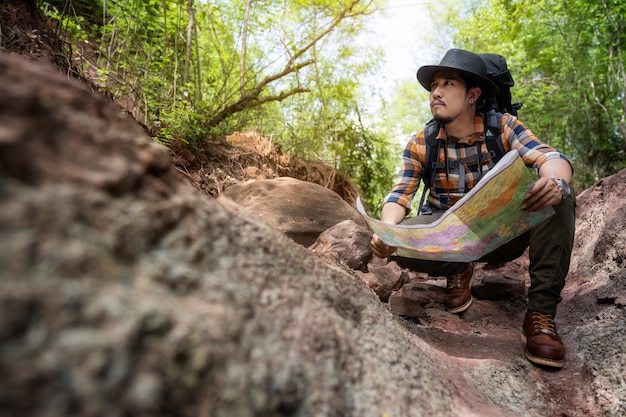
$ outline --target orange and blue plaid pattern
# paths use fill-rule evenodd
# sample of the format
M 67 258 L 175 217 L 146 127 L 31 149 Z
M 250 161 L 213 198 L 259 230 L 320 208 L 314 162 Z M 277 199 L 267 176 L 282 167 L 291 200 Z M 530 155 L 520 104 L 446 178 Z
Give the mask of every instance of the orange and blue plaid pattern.
M 447 141 L 445 129 L 441 128 L 436 138 L 441 143 L 438 161 L 447 161 L 446 168 L 438 169 L 433 176 L 428 201 L 433 208 L 447 210 L 475 186 L 480 179 L 493 165 L 485 140 L 483 116 L 478 114 L 475 118 L 475 134 L 457 141 Z M 552 147 L 538 140 L 534 134 L 521 122 L 515 117 L 509 114 L 502 115 L 500 138 L 505 151 L 517 150 L 525 164 L 530 168 L 539 169 L 544 162 L 553 158 L 569 159 Z M 384 203 L 395 202 L 405 207 L 409 213 L 411 202 L 417 192 L 426 161 L 426 148 L 423 131 L 413 137 L 407 144 L 403 152 L 402 161 L 396 182 L 391 191 L 385 198 Z M 479 166 L 478 151 L 482 153 L 482 170 Z

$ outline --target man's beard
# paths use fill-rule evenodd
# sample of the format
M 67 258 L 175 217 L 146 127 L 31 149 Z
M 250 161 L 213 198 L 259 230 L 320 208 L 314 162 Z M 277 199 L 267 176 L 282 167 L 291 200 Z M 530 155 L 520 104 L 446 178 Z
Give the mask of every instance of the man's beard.
M 438 122 L 439 124 L 444 125 L 449 123 L 453 121 L 455 119 L 451 117 L 434 116 L 434 120 Z

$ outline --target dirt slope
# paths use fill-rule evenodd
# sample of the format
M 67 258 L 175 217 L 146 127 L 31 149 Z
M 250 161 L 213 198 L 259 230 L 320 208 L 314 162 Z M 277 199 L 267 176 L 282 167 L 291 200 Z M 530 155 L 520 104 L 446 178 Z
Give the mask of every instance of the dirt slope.
M 626 210 L 622 202 L 626 173 L 622 172 L 600 182 L 579 195 L 578 227 L 572 269 L 564 292 L 557 322 L 568 348 L 567 365 L 561 372 L 554 372 L 531 366 L 522 357 L 523 349 L 519 339 L 519 329 L 523 312 L 523 299 L 500 302 L 480 300 L 461 318 L 431 311 L 432 318 L 418 323 L 395 317 L 389 318 L 393 343 L 377 345 L 372 341 L 388 338 L 386 325 L 377 322 L 375 327 L 367 330 L 372 349 L 387 349 L 389 363 L 374 355 L 357 363 L 368 371 L 358 370 L 345 356 L 346 352 L 353 354 L 358 350 L 352 346 L 346 348 L 346 340 L 340 332 L 356 332 L 352 322 L 335 325 L 338 333 L 322 334 L 341 349 L 347 349 L 344 353 L 333 352 L 333 360 L 346 365 L 344 376 L 355 378 L 364 373 L 374 375 L 373 365 L 389 366 L 398 371 L 397 375 L 385 373 L 389 384 L 405 395 L 402 399 L 423 400 L 412 396 L 411 391 L 418 388 L 403 385 L 402 377 L 415 378 L 415 384 L 427 384 L 428 377 L 432 378 L 434 387 L 432 411 L 444 416 L 446 408 L 455 415 L 568 416 L 621 416 L 626 414 L 625 348 L 624 297 L 626 286 L 626 246 L 624 232 L 626 228 Z M 137 328 L 115 330 L 115 320 L 107 321 L 121 312 L 110 306 L 111 296 L 97 299 L 106 319 L 99 319 L 90 313 L 72 305 L 72 291 L 82 294 L 85 289 L 100 290 L 99 284 L 89 284 L 81 290 L 71 284 L 63 284 L 64 293 L 55 293 L 57 297 L 40 304 L 35 298 L 46 290 L 53 292 L 54 285 L 45 283 L 37 294 L 29 294 L 28 286 L 4 292 L 3 337 L 22 332 L 28 320 L 38 318 L 25 310 L 13 309 L 11 302 L 24 301 L 42 311 L 59 312 L 54 326 L 74 325 L 77 318 L 111 323 L 111 331 L 126 343 L 133 340 L 149 343 L 153 334 L 167 333 L 175 308 L 168 309 L 165 317 L 154 312 L 159 298 L 152 299 L 129 321 Z M 173 148 L 177 171 L 206 194 L 214 195 L 229 184 L 259 177 L 272 178 L 280 174 L 274 162 L 285 157 L 276 149 L 271 149 L 259 134 L 239 134 L 227 144 L 215 144 L 211 146 L 224 146 L 220 154 L 225 158 L 195 162 L 183 147 Z M 59 53 L 62 57 L 65 49 L 52 35 L 54 30 L 28 7 L 29 1 L 0 3 L 4 48 L 52 64 L 64 74 L 75 74 L 65 59 L 58 61 Z M 65 353 L 77 348 L 86 355 L 84 359 L 87 368 L 83 368 L 69 356 L 63 357 L 76 381 L 103 370 L 98 361 L 113 361 L 115 347 L 96 337 L 92 343 L 93 351 L 89 354 L 89 344 L 78 331 L 58 346 Z M 355 192 L 345 179 L 322 167 L 297 160 L 289 168 L 291 176 L 306 180 L 316 179 L 325 185 L 338 184 L 338 190 L 345 190 L 346 199 Z M 330 308 L 339 309 L 340 314 L 354 314 L 354 305 L 366 306 L 368 321 L 383 311 L 369 303 L 376 302 L 353 287 L 332 293 L 333 301 Z M 150 369 L 128 382 L 134 390 L 127 398 L 129 406 L 149 413 L 149 394 L 154 393 L 155 379 Z M 296 407 L 295 403 L 289 404 L 288 382 L 303 383 L 310 375 L 308 369 L 299 368 L 294 358 L 303 358 L 297 355 L 278 364 L 286 367 L 283 380 L 276 381 L 286 403 L 274 405 L 275 409 Z M 175 293 L 195 288 L 200 280 L 192 271 L 170 268 L 172 273 L 153 277 Z M 319 307 L 312 297 L 304 310 L 298 310 L 303 315 L 288 326 L 290 334 L 282 334 L 279 328 L 264 328 L 260 323 L 258 330 L 268 342 L 277 336 L 292 338 L 310 324 L 303 318 Z M 55 381 L 52 372 L 60 372 L 43 356 L 40 363 L 47 376 L 37 381 L 34 374 L 22 374 L 18 384 L 39 383 L 43 390 L 42 381 Z M 165 358 L 179 360 L 181 355 L 202 354 L 191 348 L 197 335 L 189 331 L 179 342 L 180 352 L 165 352 Z M 494 270 L 480 269 L 483 274 L 499 273 L 525 279 L 525 259 Z M 350 386 L 362 395 L 375 392 L 383 396 L 392 409 L 393 397 L 390 390 L 382 388 L 383 380 L 377 379 L 360 392 L 354 383 Z M 93 178 L 105 187 L 113 181 L 107 192 L 126 192 L 138 185 L 105 176 Z M 247 385 L 223 369 L 230 387 L 240 386 L 265 401 L 262 381 L 256 386 Z M 211 311 L 203 310 L 196 299 L 189 313 L 216 314 L 226 316 L 239 314 L 228 306 L 216 304 Z M 28 180 L 29 164 L 27 158 L 20 161 L 6 158 L 4 168 L 13 169 Z M 83 273 L 93 261 L 100 267 L 109 268 L 119 263 L 119 259 L 110 265 L 95 256 L 85 258 L 74 273 Z M 405 355 L 396 353 L 399 346 L 409 359 L 419 359 L 424 370 L 399 371 L 416 365 L 407 363 Z M 113 228 L 120 236 L 131 236 L 135 229 L 122 222 Z M 338 409 L 354 411 L 356 406 L 351 399 L 342 404 L 327 398 Z M 270 288 L 262 295 L 269 304 L 281 295 Z M 134 301 L 116 287 L 110 292 L 129 304 Z M 100 401 L 104 399 L 94 391 L 83 391 L 84 398 Z M 227 327 L 210 336 L 230 340 Z M 174 394 L 168 407 L 190 400 Z M 303 272 L 308 276 L 318 274 L 320 266 L 314 263 L 307 266 L 313 269 Z M 83 250 L 79 246 L 67 246 L 67 257 Z M 118 206 L 116 215 L 128 220 L 129 211 Z M 192 368 L 187 378 L 197 378 L 192 363 L 187 362 L 180 366 Z M 111 248 L 114 254 L 136 249 L 123 246 Z M 149 169 L 160 172 L 166 169 L 163 161 Z M 302 399 L 306 396 L 296 386 L 293 397 Z M 327 349 L 312 339 L 309 348 Z M 298 308 L 287 299 L 282 308 Z M 319 322 L 320 330 L 331 320 L 326 317 Z M 166 231 L 172 219 L 165 216 L 163 226 Z M 97 208 L 101 201 L 97 198 L 87 203 Z M 20 235 L 22 245 L 30 242 L 27 235 Z M 172 379 L 162 383 L 177 383 L 176 375 L 168 374 Z M 180 249 L 173 235 L 171 242 L 175 251 Z M 188 389 L 184 395 L 191 395 L 195 388 L 182 384 Z M 415 416 L 428 408 L 414 407 Z M 339 378 L 327 370 L 321 373 L 331 378 Z M 159 158 L 146 151 L 146 159 Z M 211 352 L 223 359 L 225 352 Z M 6 405 L 7 397 L 1 397 L 0 405 Z M 51 250 L 57 243 L 52 240 L 47 248 Z M 250 333 L 249 344 L 253 343 L 255 333 Z M 241 223 L 242 231 L 250 227 L 247 223 Z M 293 273 L 291 266 L 283 265 L 286 271 Z M 448 381 L 444 391 L 439 381 Z M 350 392 L 341 391 L 345 398 L 350 398 Z M 274 310 L 262 313 L 274 317 Z M 263 378 L 271 378 L 266 368 Z M 270 356 L 267 363 L 279 360 Z M 398 410 L 413 410 L 409 405 Z M 80 385 L 71 386 L 80 393 Z M 444 400 L 451 402 L 447 405 L 437 402 Z M 291 260 L 303 256 L 298 252 Z M 327 361 L 317 365 L 330 366 Z M 274 346 L 279 350 L 286 344 Z M 255 277 L 249 277 L 251 286 Z M 346 291 L 354 298 L 351 302 Z M 52 258 L 60 263 L 64 259 Z M 280 281 L 284 287 L 290 283 Z M 121 265 L 128 260 L 122 257 Z M 239 261 L 248 262 L 244 256 Z M 183 210 L 190 210 L 184 203 Z M 306 359 L 308 352 L 301 352 Z M 161 206 L 164 213 L 169 209 Z M 227 320 L 219 322 L 226 326 Z M 38 337 L 36 331 L 31 338 Z M 332 287 L 332 280 L 326 283 Z M 201 257 L 200 250 L 195 255 Z M 153 255 L 158 258 L 157 250 Z

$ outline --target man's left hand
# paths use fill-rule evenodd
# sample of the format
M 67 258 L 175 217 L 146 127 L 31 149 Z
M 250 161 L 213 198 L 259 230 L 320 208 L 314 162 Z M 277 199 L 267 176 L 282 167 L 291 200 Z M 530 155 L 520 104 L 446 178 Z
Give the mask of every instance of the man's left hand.
M 545 177 L 540 177 L 533 185 L 526 194 L 525 199 L 521 207 L 525 212 L 530 212 L 539 211 L 548 207 L 559 204 L 562 200 L 563 196 L 557 185 L 549 178 Z

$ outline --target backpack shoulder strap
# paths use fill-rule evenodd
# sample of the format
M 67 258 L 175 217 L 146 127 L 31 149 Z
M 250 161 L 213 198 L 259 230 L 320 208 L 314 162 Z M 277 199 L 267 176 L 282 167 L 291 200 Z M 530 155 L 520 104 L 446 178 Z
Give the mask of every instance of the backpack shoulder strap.
M 417 215 L 424 214 L 428 214 L 428 208 L 424 204 L 425 198 L 432 183 L 433 176 L 436 171 L 433 165 L 437 164 L 439 147 L 438 146 L 436 138 L 440 128 L 440 123 L 433 119 L 426 125 L 424 131 L 425 153 L 425 159 L 421 176 L 422 181 L 424 185 L 418 207 Z
M 426 160 L 423 166 L 422 179 L 425 185 L 418 208 L 418 215 L 423 209 L 423 205 L 426 194 L 432 183 L 437 169 L 445 167 L 444 163 L 438 161 L 439 148 L 436 137 L 440 129 L 440 123 L 432 119 L 426 126 L 424 130 L 424 135 Z M 503 114 L 492 110 L 487 112 L 483 115 L 485 128 L 485 142 L 492 161 L 495 165 L 506 153 L 501 138 L 501 123 Z
M 425 149 L 426 159 L 423 167 L 422 178 L 426 186 L 429 187 L 431 183 L 433 172 L 434 174 L 436 167 L 433 166 L 437 164 L 439 147 L 438 147 L 436 138 L 440 129 L 440 123 L 433 119 L 426 126 L 424 130 Z
M 503 114 L 492 110 L 487 112 L 483 115 L 485 128 L 485 142 L 493 162 L 495 163 L 501 159 L 506 153 L 501 138 L 501 123 Z M 444 166 L 436 166 L 444 163 L 438 163 L 437 158 L 439 149 L 436 138 L 441 126 L 436 120 L 431 120 L 426 126 L 424 130 L 424 137 L 426 149 L 426 160 L 422 177 L 427 186 L 431 185 L 433 172 L 438 168 L 442 168 Z
M 492 110 L 484 114 L 485 132 L 485 142 L 490 155 L 495 165 L 506 153 L 501 138 L 501 125 L 503 114 Z

